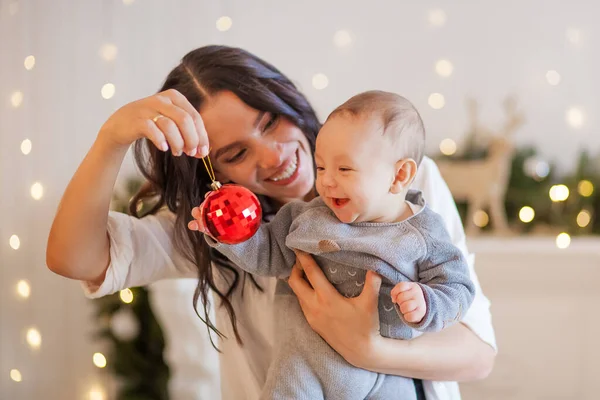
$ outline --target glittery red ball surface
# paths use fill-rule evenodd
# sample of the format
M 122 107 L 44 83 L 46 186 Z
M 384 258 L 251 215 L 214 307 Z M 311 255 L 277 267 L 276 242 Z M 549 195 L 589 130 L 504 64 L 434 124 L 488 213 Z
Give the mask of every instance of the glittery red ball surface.
M 220 242 L 227 244 L 236 244 L 244 241 L 252 237 L 257 230 L 260 224 L 262 216 L 262 211 L 258 198 L 250 191 L 242 186 L 231 184 L 227 184 L 212 192 L 206 197 L 203 203 L 202 211 L 205 226 L 213 237 Z

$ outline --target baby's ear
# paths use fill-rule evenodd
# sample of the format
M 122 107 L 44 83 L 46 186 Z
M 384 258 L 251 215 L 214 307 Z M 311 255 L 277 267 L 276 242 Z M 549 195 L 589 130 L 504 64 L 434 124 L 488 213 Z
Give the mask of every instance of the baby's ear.
M 412 159 L 404 159 L 396 162 L 394 171 L 395 171 L 394 179 L 390 187 L 390 193 L 396 194 L 400 193 L 404 190 L 411 184 L 415 177 L 417 170 L 417 166 L 416 162 Z

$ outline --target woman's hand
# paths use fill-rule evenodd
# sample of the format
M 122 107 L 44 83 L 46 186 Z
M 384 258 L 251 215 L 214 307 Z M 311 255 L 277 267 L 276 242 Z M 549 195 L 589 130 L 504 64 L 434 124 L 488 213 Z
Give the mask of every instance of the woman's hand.
M 144 137 L 148 139 L 159 149 L 163 151 L 171 150 L 174 155 L 179 156 L 184 152 L 190 156 L 203 157 L 208 154 L 208 137 L 201 117 L 199 113 L 180 92 L 171 89 L 127 104 L 112 114 L 102 127 L 99 134 L 99 139 L 107 141 L 118 147 L 127 147 L 136 140 Z
M 366 362 L 373 348 L 381 338 L 379 331 L 378 299 L 381 282 L 381 277 L 372 271 L 368 271 L 362 293 L 356 298 L 347 298 L 341 295 L 326 278 L 322 271 L 310 255 L 297 251 L 297 261 L 288 282 L 290 286 L 297 296 L 305 316 L 311 327 L 330 345 L 351 364 L 361 368 Z M 302 277 L 302 271 L 305 272 L 308 282 Z

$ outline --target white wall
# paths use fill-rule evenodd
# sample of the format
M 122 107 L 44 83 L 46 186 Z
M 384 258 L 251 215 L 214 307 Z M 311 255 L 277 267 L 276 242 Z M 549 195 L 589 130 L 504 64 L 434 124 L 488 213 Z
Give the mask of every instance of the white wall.
M 392 89 L 410 98 L 422 112 L 429 134 L 428 148 L 433 152 L 444 137 L 459 139 L 466 129 L 465 96 L 473 96 L 482 102 L 482 118 L 493 127 L 502 123 L 501 101 L 508 93 L 519 96 L 529 123 L 516 134 L 520 143 L 535 143 L 546 157 L 558 160 L 565 169 L 572 165 L 579 148 L 586 147 L 600 152 L 599 121 L 594 112 L 598 107 L 600 54 L 597 50 L 600 34 L 595 18 L 600 14 L 600 3 L 588 0 L 560 1 L 509 0 L 501 2 L 481 1 L 301 1 L 256 0 L 202 1 L 137 0 L 128 6 L 117 0 L 89 1 L 0 0 L 0 397 L 14 399 L 44 398 L 79 399 L 94 382 L 104 382 L 91 363 L 91 355 L 99 347 L 88 339 L 94 322 L 76 284 L 54 276 L 45 269 L 45 243 L 52 218 L 62 192 L 108 114 L 126 102 L 155 92 L 168 71 L 186 51 L 211 42 L 242 46 L 272 62 L 291 77 L 313 101 L 321 117 L 353 93 L 370 88 Z M 565 123 L 565 110 L 578 105 L 585 113 L 584 125 L 576 131 Z M 31 351 L 24 340 L 24 330 L 35 325 L 42 334 L 42 349 Z M 354 41 L 349 49 L 337 49 L 331 41 L 335 32 L 341 28 L 351 31 Z M 454 64 L 454 75 L 444 80 L 434 73 L 434 63 L 444 57 Z M 118 56 L 114 62 L 104 62 L 97 53 L 106 41 L 118 45 Z M 431 27 L 427 13 L 436 6 L 444 10 L 448 18 L 444 27 Z M 14 291 L 18 279 L 28 279 L 33 292 L 28 300 L 19 300 Z M 432 91 L 445 94 L 446 108 L 434 111 L 426 103 Z M 311 86 L 312 76 L 320 71 L 329 77 L 329 86 L 320 92 Z M 216 31 L 215 22 L 222 14 L 232 16 L 234 26 L 227 32 Z M 116 84 L 116 95 L 108 101 L 101 98 L 100 89 L 107 81 Z M 557 69 L 563 78 L 559 86 L 551 86 L 544 80 L 547 70 Z M 30 198 L 30 186 L 39 180 L 44 188 L 44 196 L 39 202 Z M 573 45 L 564 34 L 569 27 L 581 30 L 581 43 Z M 18 386 L 8 378 L 10 369 L 19 367 L 24 379 Z M 11 105 L 11 94 L 17 90 L 23 93 L 23 102 L 17 109 Z M 29 138 L 34 146 L 27 157 L 19 151 L 22 140 Z M 18 234 L 22 245 L 16 252 L 7 245 L 11 235 Z M 27 55 L 36 56 L 36 66 L 29 72 L 22 65 Z M 131 164 L 127 164 L 123 173 L 132 173 Z

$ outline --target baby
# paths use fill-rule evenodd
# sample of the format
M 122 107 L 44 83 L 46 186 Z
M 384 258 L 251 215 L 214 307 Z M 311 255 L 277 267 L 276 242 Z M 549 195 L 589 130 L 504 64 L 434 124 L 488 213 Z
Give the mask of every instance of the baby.
M 418 112 L 408 100 L 393 93 L 370 91 L 354 96 L 331 113 L 317 136 L 315 158 L 317 170 L 316 187 L 319 197 L 309 202 L 291 202 L 282 207 L 270 223 L 263 223 L 253 238 L 236 245 L 221 244 L 206 235 L 207 242 L 244 270 L 257 275 L 287 278 L 295 262 L 294 248 L 312 254 L 326 276 L 341 294 L 351 298 L 360 294 L 368 268 L 383 276 L 379 299 L 380 332 L 382 336 L 399 339 L 411 339 L 423 332 L 439 331 L 460 320 L 471 304 L 475 292 L 462 252 L 453 245 L 440 216 L 427 207 L 420 192 L 409 190 L 424 152 L 424 127 Z M 283 279 L 277 285 L 276 316 L 276 340 L 272 362 L 261 398 L 266 399 L 416 399 L 415 383 L 409 378 L 375 373 L 354 367 L 333 350 L 308 324 L 295 297 Z M 199 220 L 201 231 L 206 231 Z

